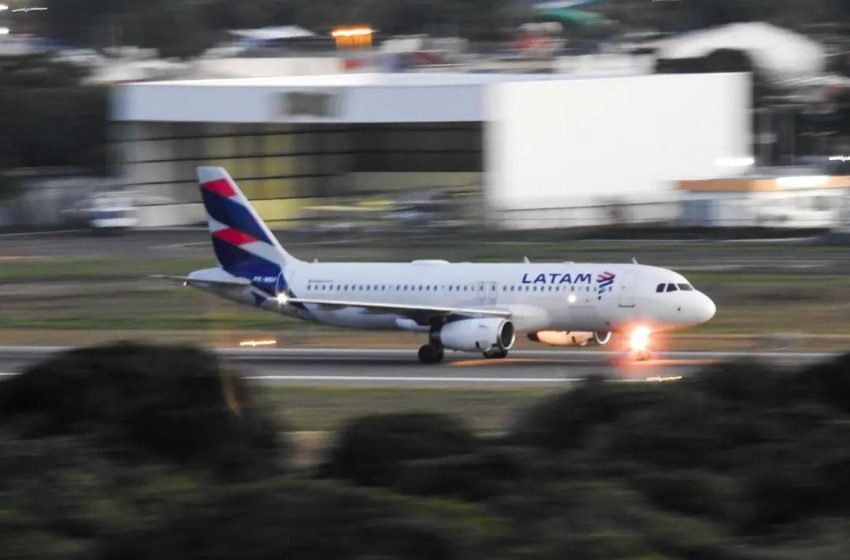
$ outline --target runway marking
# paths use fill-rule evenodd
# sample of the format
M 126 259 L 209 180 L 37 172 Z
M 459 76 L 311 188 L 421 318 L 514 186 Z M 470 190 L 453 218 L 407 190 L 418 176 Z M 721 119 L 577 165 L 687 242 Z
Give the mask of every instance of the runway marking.
M 33 237 L 38 236 L 47 236 L 57 234 L 63 234 L 84 232 L 91 231 L 86 229 L 68 229 L 64 230 L 57 230 L 33 232 L 6 233 L 0 234 L 0 238 L 7 238 L 31 236 Z
M 570 383 L 583 381 L 583 378 L 513 378 L 491 377 L 465 377 L 395 376 L 318 375 L 266 375 L 264 376 L 247 376 L 243 379 L 259 381 L 341 381 L 364 382 L 437 382 L 460 383 L 534 383 L 538 384 L 559 383 Z
M 165 244 L 151 245 L 149 248 L 153 250 L 162 250 L 181 249 L 199 246 L 205 246 L 209 245 L 209 241 L 203 241 L 201 242 L 191 242 L 177 243 Z

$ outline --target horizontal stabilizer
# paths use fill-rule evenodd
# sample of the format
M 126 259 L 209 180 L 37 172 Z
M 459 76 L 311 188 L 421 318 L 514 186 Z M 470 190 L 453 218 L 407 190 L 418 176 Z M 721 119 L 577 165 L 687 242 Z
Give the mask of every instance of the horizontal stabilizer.
M 201 284 L 216 285 L 238 287 L 246 287 L 251 286 L 251 282 L 247 279 L 235 278 L 231 280 L 221 280 L 194 278 L 187 276 L 155 275 L 151 276 L 151 278 L 159 280 L 165 280 L 179 282 L 186 284 Z

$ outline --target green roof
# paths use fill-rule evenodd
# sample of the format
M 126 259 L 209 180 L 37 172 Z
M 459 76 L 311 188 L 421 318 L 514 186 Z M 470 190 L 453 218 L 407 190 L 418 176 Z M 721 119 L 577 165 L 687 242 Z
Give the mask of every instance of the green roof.
M 566 8 L 559 9 L 551 9 L 543 11 L 541 15 L 554 18 L 561 21 L 565 21 L 581 25 L 600 25 L 612 22 L 603 16 L 595 13 Z

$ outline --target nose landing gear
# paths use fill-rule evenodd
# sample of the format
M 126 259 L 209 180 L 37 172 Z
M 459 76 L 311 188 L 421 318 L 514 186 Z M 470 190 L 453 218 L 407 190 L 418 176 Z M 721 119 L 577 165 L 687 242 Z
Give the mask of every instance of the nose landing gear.
M 652 358 L 652 351 L 648 349 L 641 349 L 643 350 L 633 351 L 630 354 L 633 360 L 638 361 L 646 361 Z
M 651 333 L 647 327 L 639 326 L 632 331 L 629 339 L 630 357 L 636 361 L 646 361 L 652 357 L 652 352 L 650 348 L 649 349 Z

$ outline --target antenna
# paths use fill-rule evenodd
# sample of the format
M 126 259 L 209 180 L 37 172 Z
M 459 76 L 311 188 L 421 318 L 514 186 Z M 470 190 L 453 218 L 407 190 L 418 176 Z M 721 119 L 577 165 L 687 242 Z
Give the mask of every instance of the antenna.
M 523 262 L 526 264 L 530 264 L 530 261 L 527 256 L 524 256 L 523 258 Z
M 632 263 L 636 265 L 640 264 L 639 263 L 636 257 L 632 257 Z

